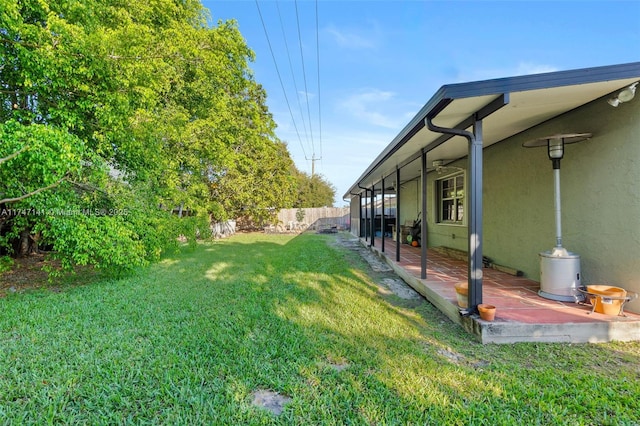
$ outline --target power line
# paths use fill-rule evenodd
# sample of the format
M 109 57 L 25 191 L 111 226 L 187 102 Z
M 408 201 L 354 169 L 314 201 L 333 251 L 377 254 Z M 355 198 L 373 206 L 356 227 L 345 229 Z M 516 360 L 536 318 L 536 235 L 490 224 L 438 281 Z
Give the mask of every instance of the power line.
M 282 18 L 279 5 L 279 0 L 277 0 L 276 3 L 282 33 L 290 69 L 291 74 L 294 86 L 298 107 L 302 121 L 307 143 L 309 143 L 309 137 L 307 131 L 306 122 L 298 94 L 298 89 L 292 62 L 289 48 Z M 311 123 L 308 124 L 311 126 Z M 305 157 L 306 160 L 306 154 Z
M 279 70 L 278 63 L 271 41 L 268 34 L 267 25 L 264 19 L 258 1 L 259 0 L 255 0 L 263 28 L 280 83 L 299 142 L 306 160 L 311 162 L 312 170 L 310 175 L 315 176 L 315 162 L 322 159 L 322 138 L 321 95 L 319 39 L 319 25 L 318 0 L 315 1 L 315 18 L 316 52 L 317 68 L 318 114 L 319 146 L 320 156 L 316 156 L 316 141 L 314 140 L 312 119 L 307 78 L 305 58 L 302 39 L 301 24 L 300 14 L 297 0 L 294 1 L 295 5 L 296 24 L 298 41 L 299 46 L 304 86 L 306 106 L 306 113 L 309 125 L 307 134 L 307 123 L 301 102 L 290 51 L 281 11 L 278 0 L 276 0 L 277 11 L 279 19 L 292 78 L 296 97 L 303 126 L 304 134 L 307 144 L 307 148 L 311 148 L 311 158 L 308 157 L 288 98 L 282 76 Z
M 319 132 L 320 161 L 322 159 L 322 125 L 321 102 L 320 75 L 320 61 L 319 38 L 319 19 L 318 4 L 318 0 L 316 0 L 316 42 L 317 64 L 317 69 L 318 99 L 318 110 Z
M 294 118 L 286 92 L 279 69 L 266 27 L 258 2 L 258 0 L 255 0 L 256 5 L 265 34 L 271 55 L 275 66 L 279 81 L 283 91 L 287 106 L 291 116 L 296 133 L 300 142 L 301 147 L 306 159 L 306 153 Z
M 301 58 L 305 90 L 305 94 L 309 121 L 311 124 L 311 117 L 309 101 L 308 96 L 308 88 L 307 84 L 306 73 L 302 43 L 301 33 L 300 28 L 300 22 L 298 8 L 298 2 L 299 1 L 295 0 L 296 19 L 297 23 L 298 37 Z M 315 153 L 313 133 L 313 126 L 310 125 L 310 131 L 312 150 L 312 162 L 315 157 Z

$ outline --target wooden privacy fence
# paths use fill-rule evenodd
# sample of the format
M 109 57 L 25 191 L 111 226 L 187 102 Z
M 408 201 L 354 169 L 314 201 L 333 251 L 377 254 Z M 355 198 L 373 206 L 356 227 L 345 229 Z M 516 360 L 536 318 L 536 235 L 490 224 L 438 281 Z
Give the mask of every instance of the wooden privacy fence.
M 280 210 L 277 216 L 277 223 L 265 229 L 265 232 L 300 232 L 309 229 L 318 230 L 335 227 L 340 230 L 350 229 L 350 211 L 349 207 L 344 207 L 340 208 L 334 207 L 320 207 L 318 208 L 284 209 Z

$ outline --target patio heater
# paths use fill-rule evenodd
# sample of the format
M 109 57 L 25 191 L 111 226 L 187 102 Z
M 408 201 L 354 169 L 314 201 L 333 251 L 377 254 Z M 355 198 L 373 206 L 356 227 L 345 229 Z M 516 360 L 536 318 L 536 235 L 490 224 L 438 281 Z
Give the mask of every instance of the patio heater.
M 582 293 L 577 290 L 581 287 L 580 264 L 580 256 L 565 249 L 562 244 L 560 181 L 560 162 L 564 155 L 564 146 L 588 139 L 593 135 L 589 133 L 574 133 L 570 134 L 560 134 L 536 139 L 524 143 L 523 146 L 528 148 L 546 146 L 549 159 L 552 161 L 554 180 L 554 205 L 555 215 L 556 245 L 551 250 L 539 253 L 540 259 L 540 289 L 538 293 L 541 297 L 562 302 L 577 302 L 583 299 Z

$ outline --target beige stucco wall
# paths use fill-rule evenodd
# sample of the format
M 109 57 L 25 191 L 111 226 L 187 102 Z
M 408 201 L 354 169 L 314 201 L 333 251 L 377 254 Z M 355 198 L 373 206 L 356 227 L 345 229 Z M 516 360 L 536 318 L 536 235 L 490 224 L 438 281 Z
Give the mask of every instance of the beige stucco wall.
M 581 257 L 582 284 L 604 283 L 617 286 L 640 293 L 640 98 L 614 108 L 601 99 L 484 150 L 483 179 L 483 252 L 497 263 L 523 270 L 527 277 L 539 281 L 539 252 L 551 249 L 555 244 L 555 223 L 553 205 L 553 176 L 551 162 L 547 157 L 546 148 L 522 148 L 522 142 L 532 139 L 563 132 L 593 132 L 593 139 L 567 146 L 561 165 L 562 224 L 563 246 Z M 428 216 L 428 246 L 446 246 L 467 250 L 467 226 L 436 225 L 434 183 L 436 178 L 446 176 L 430 173 L 427 186 Z M 640 313 L 640 299 L 626 306 L 627 311 Z M 466 168 L 466 159 L 454 164 Z M 410 202 L 405 195 L 401 202 Z
M 483 253 L 497 263 L 522 270 L 528 278 L 539 281 L 539 253 L 555 246 L 555 219 L 553 207 L 553 177 L 551 161 L 547 157 L 546 148 L 522 148 L 522 142 L 558 133 L 591 132 L 594 136 L 589 140 L 566 146 L 564 158 L 561 163 L 562 226 L 563 246 L 581 257 L 582 284 L 606 283 L 640 293 L 640 97 L 613 109 L 604 99 L 600 99 L 490 147 L 483 151 Z M 467 250 L 467 226 L 443 225 L 436 223 L 434 181 L 448 174 L 428 174 L 427 192 L 428 246 L 445 246 Z M 400 212 L 400 224 L 416 219 L 421 209 L 420 177 L 402 185 Z M 640 313 L 640 298 L 624 307 L 627 311 Z M 466 158 L 451 165 L 467 169 Z
M 400 202 L 401 204 L 399 222 L 402 226 L 409 221 L 415 221 L 420 213 L 421 202 L 420 191 L 420 185 L 419 178 L 418 178 L 402 184 Z
M 351 214 L 350 223 L 350 232 L 359 237 L 360 233 L 360 228 L 361 224 L 359 214 L 360 216 L 360 205 L 361 201 L 360 197 L 353 197 L 350 201 L 350 216 Z
M 605 283 L 640 292 L 640 100 L 636 100 L 613 108 L 603 100 L 590 104 L 579 114 L 575 112 L 567 115 L 563 122 L 595 133 L 592 140 L 574 146 L 575 157 L 566 163 L 567 177 L 562 179 L 568 189 L 563 194 L 563 222 L 572 223 L 572 234 L 568 234 L 565 245 L 581 255 L 582 274 L 584 284 Z M 640 312 L 640 301 L 636 300 L 627 307 L 631 311 Z

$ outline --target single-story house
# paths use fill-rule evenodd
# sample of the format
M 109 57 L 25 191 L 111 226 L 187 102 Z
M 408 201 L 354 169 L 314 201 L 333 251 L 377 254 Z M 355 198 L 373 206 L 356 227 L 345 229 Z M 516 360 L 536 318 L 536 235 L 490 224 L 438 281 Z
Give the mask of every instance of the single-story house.
M 464 251 L 468 258 L 468 314 L 475 314 L 483 298 L 483 264 L 487 259 L 522 272 L 524 276 L 541 283 L 540 295 L 551 299 L 583 296 L 583 285 L 606 284 L 640 294 L 640 95 L 633 98 L 640 78 L 640 62 L 446 85 L 442 86 L 356 180 L 343 198 L 350 201 L 351 232 L 370 245 L 384 244 L 385 236 L 404 243 L 416 238 L 422 248 L 422 279 L 426 276 L 427 248 L 446 247 Z M 630 313 L 640 313 L 640 299 L 629 300 L 623 310 Z M 393 253 L 385 252 L 386 257 L 400 259 L 400 251 L 411 249 L 405 244 L 396 244 Z

